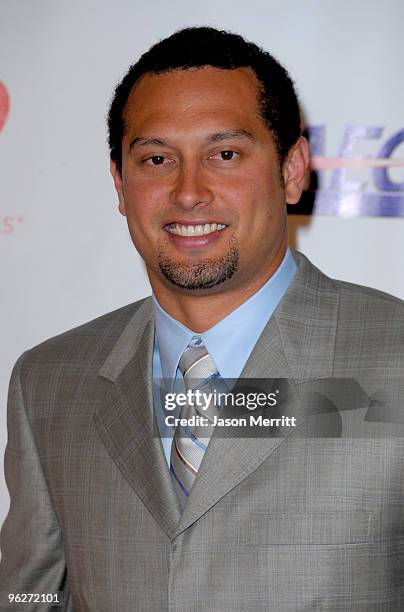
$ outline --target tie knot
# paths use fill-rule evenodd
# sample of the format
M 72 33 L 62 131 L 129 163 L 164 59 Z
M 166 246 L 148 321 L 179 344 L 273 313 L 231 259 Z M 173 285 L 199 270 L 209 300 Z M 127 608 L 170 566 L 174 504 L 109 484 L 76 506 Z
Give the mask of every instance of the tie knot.
M 217 373 L 217 368 L 211 356 L 204 345 L 200 336 L 194 336 L 191 340 L 181 356 L 178 366 L 184 378 L 185 383 L 187 383 L 187 379 L 200 379 L 204 380 Z
M 194 335 L 189 342 L 188 345 L 190 347 L 203 345 L 203 341 L 200 335 Z

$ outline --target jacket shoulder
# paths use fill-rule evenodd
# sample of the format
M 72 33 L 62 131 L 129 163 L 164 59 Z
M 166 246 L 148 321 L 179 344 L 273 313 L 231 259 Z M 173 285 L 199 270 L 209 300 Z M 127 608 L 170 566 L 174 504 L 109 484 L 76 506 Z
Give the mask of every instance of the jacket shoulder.
M 385 323 L 397 321 L 404 322 L 404 301 L 397 297 L 377 289 L 348 282 L 333 280 L 339 290 L 340 298 L 340 314 L 343 315 L 348 309 L 351 313 L 355 313 L 363 319 L 370 318 L 370 319 L 379 318 L 383 319 Z
M 383 302 L 387 308 L 388 304 L 395 305 L 399 308 L 401 307 L 404 312 L 404 300 L 382 291 L 371 287 L 347 282 L 347 281 L 334 280 L 335 283 L 339 285 L 341 291 L 346 293 L 346 297 L 356 297 L 372 301 Z
M 343 371 L 350 374 L 358 372 L 367 377 L 372 377 L 379 380 L 388 374 L 392 379 L 401 377 L 404 363 L 404 302 L 398 298 L 381 291 L 368 287 L 335 280 L 339 287 L 339 307 L 334 360 L 335 371 Z
M 384 376 L 388 373 L 392 378 L 401 376 L 404 363 L 404 301 L 380 290 L 365 286 L 331 278 L 319 270 L 304 257 L 303 266 L 300 276 L 299 291 L 294 300 L 294 308 L 298 309 L 300 318 L 303 322 L 300 332 L 310 350 L 301 351 L 305 359 L 310 360 L 316 352 L 324 357 L 326 351 L 332 358 L 334 375 L 343 376 L 371 375 Z M 316 350 L 312 349 L 315 343 Z
M 20 357 L 19 361 L 24 362 L 24 366 L 48 363 L 54 364 L 71 362 L 76 364 L 81 360 L 87 364 L 93 363 L 96 368 L 101 364 L 134 315 L 149 298 L 143 299 L 119 308 L 69 330 L 50 338 L 28 350 Z
M 319 269 L 304 255 L 297 251 L 292 251 L 298 265 L 297 280 L 295 286 L 293 305 L 296 309 L 306 305 L 307 314 L 316 309 L 316 315 L 320 313 L 319 302 L 324 306 L 334 304 L 339 312 L 339 317 L 347 315 L 351 318 L 357 314 L 362 320 L 368 316 L 372 317 L 377 316 L 384 318 L 387 322 L 391 314 L 402 319 L 404 315 L 404 300 L 377 289 L 366 286 L 332 278 Z

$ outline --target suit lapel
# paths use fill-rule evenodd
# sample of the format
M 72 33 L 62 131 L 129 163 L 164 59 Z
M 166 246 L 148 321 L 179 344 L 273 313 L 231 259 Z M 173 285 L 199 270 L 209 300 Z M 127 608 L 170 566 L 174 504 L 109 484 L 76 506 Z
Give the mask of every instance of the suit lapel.
M 296 416 L 297 426 L 304 421 L 304 411 L 296 386 L 296 381 L 332 376 L 335 337 L 338 311 L 338 292 L 333 282 L 322 274 L 301 253 L 294 253 L 299 267 L 291 284 L 260 337 L 243 370 L 240 378 L 271 378 L 288 379 L 288 394 L 286 399 L 279 404 L 279 415 Z M 269 434 L 259 438 L 225 438 L 213 435 L 175 533 L 176 537 L 205 513 L 221 498 L 259 467 L 295 429 L 290 427 L 279 428 L 275 435 Z
M 159 436 L 154 433 L 152 386 L 152 356 L 154 331 L 151 301 L 147 299 L 137 311 L 115 345 L 107 360 L 99 372 L 100 376 L 109 380 L 111 385 L 103 403 L 95 415 L 95 425 L 103 443 L 125 478 L 136 492 L 162 529 L 171 538 L 180 518 L 180 508 L 168 469 Z
M 293 251 L 293 255 L 299 267 L 291 284 L 274 313 L 274 317 L 278 325 L 284 351 L 284 355 L 289 366 L 291 376 L 299 381 L 310 379 L 326 378 L 333 375 L 334 356 L 339 307 L 339 290 L 335 282 L 323 274 L 301 253 Z

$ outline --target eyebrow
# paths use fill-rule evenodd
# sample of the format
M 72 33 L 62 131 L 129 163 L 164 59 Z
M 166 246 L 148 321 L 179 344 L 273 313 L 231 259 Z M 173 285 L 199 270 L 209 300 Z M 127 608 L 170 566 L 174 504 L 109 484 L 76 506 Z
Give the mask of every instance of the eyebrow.
M 245 138 L 255 143 L 256 139 L 249 131 L 242 129 L 236 129 L 234 130 L 230 130 L 209 134 L 205 140 L 209 143 L 219 142 L 224 140 Z M 130 151 L 136 146 L 148 146 L 152 145 L 159 146 L 170 146 L 166 140 L 155 137 L 148 137 L 144 138 L 140 137 L 135 137 L 131 142 L 129 146 Z
M 245 138 L 255 142 L 255 137 L 251 133 L 246 130 L 242 129 L 237 129 L 235 130 L 231 130 L 217 133 L 209 135 L 207 139 L 209 143 L 210 142 L 216 142 L 229 139 Z

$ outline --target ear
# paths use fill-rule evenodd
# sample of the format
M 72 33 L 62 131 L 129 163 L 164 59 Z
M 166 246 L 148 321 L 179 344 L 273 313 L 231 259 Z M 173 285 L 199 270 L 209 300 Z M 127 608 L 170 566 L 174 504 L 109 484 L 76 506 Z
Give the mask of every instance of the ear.
M 306 180 L 306 176 L 309 166 L 310 155 L 308 142 L 302 135 L 290 150 L 284 163 L 282 171 L 284 180 L 284 185 L 286 200 L 287 204 L 296 204 L 300 199 Z
M 110 170 L 118 196 L 119 202 L 119 210 L 122 215 L 126 216 L 126 212 L 125 201 L 123 191 L 123 184 L 121 171 L 118 167 L 115 161 L 114 162 L 111 158 L 110 163 Z

